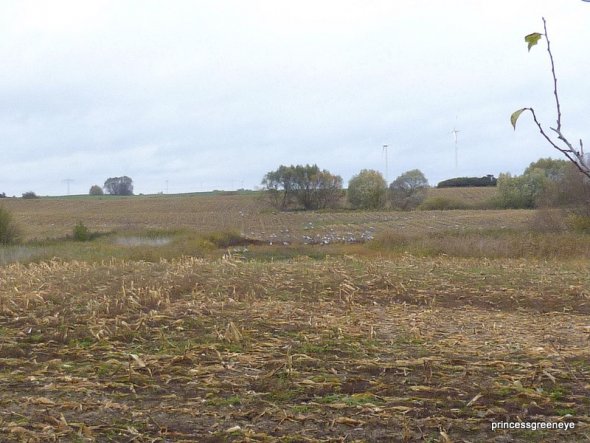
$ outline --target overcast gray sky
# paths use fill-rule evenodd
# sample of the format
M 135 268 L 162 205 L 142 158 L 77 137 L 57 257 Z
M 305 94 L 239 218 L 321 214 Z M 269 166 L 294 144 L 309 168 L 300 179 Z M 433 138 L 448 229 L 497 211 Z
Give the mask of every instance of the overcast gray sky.
M 543 156 L 560 157 L 546 145 L 527 114 L 522 116 L 516 133 L 508 121 L 513 110 L 533 105 L 548 126 L 555 122 L 552 82 L 544 41 L 528 54 L 523 35 L 543 30 L 541 16 L 547 17 L 559 83 L 564 132 L 573 140 L 585 137 L 590 147 L 590 4 L 579 0 L 443 1 L 282 1 L 78 0 L 24 1 L 0 0 L 0 191 L 14 196 L 32 190 L 41 195 L 64 195 L 67 189 L 64 179 L 71 179 L 71 193 L 87 193 L 92 184 L 102 185 L 108 177 L 127 175 L 133 178 L 136 193 L 181 192 L 258 186 L 264 174 L 282 164 L 316 163 L 347 180 L 364 168 L 386 171 L 382 145 L 389 144 L 389 182 L 406 170 L 420 168 L 432 184 L 449 177 L 521 172 L 531 162 Z M 458 132 L 458 168 L 455 164 L 453 128 Z

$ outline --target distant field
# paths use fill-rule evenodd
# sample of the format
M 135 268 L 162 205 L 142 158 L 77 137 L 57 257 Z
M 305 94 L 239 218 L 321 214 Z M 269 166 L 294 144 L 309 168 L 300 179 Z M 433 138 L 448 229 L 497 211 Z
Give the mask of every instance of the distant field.
M 532 211 L 521 210 L 501 211 L 497 210 L 479 211 L 424 211 L 410 212 L 388 211 L 315 211 L 275 212 L 257 195 L 196 195 L 188 196 L 81 197 L 77 198 L 44 198 L 36 200 L 4 199 L 0 204 L 10 210 L 16 219 L 23 226 L 26 239 L 54 237 L 62 237 L 70 233 L 76 222 L 81 221 L 93 230 L 102 232 L 145 229 L 188 229 L 203 232 L 226 230 L 235 230 L 250 238 L 271 242 L 305 243 L 309 242 L 362 241 L 374 236 L 376 232 L 394 229 L 409 235 L 450 230 L 497 229 L 509 228 L 520 229 L 526 227 L 532 215 Z M 490 190 L 458 190 L 461 198 L 474 200 L 490 194 Z M 452 191 L 432 189 L 433 195 L 448 194 Z
M 489 200 L 497 195 L 497 187 L 457 187 L 455 188 L 433 188 L 429 190 L 428 197 L 440 197 L 452 199 L 472 205 L 482 204 Z

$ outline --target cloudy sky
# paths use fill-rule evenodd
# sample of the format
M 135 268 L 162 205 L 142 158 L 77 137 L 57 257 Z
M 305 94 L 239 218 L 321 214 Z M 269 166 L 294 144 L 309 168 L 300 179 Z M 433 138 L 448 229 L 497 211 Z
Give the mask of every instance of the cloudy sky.
M 543 30 L 541 16 L 547 17 L 559 83 L 564 132 L 573 140 L 590 139 L 590 4 L 579 0 L 516 0 L 487 2 L 470 0 L 352 1 L 210 0 L 0 1 L 0 191 L 14 196 L 32 190 L 41 195 L 63 195 L 68 191 L 64 179 L 71 179 L 70 193 L 82 194 L 109 177 L 127 175 L 133 178 L 136 193 L 179 192 L 257 187 L 265 173 L 283 164 L 315 163 L 347 180 L 364 168 L 386 171 L 382 145 L 388 144 L 388 181 L 409 169 L 420 168 L 432 184 L 449 177 L 521 172 L 532 160 L 558 154 L 547 147 L 528 115 L 523 115 L 515 133 L 508 120 L 513 110 L 532 105 L 548 126 L 555 123 L 552 81 L 544 42 L 528 53 L 523 39 L 526 34 Z M 458 166 L 455 161 L 454 127 L 458 129 Z

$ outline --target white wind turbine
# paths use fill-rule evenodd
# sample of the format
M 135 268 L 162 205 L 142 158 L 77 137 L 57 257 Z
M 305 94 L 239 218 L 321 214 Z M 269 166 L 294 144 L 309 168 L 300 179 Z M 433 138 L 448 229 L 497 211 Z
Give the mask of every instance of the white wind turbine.
M 454 137 L 455 151 L 455 170 L 457 173 L 458 167 L 458 133 L 461 132 L 461 131 L 456 128 L 456 125 L 453 130 L 450 132 L 452 133 Z
M 384 154 L 385 158 L 385 180 L 387 184 L 388 185 L 389 185 L 388 178 L 388 145 L 386 144 L 384 144 L 382 150 L 383 148 L 382 153 Z

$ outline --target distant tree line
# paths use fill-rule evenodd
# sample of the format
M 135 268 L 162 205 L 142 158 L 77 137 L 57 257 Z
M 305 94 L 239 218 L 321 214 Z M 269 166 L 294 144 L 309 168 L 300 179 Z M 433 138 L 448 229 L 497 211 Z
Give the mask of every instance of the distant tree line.
M 461 177 L 453 178 L 442 181 L 437 184 L 437 188 L 460 187 L 480 187 L 497 186 L 497 179 L 492 175 L 488 175 L 483 177 Z
M 31 191 L 27 191 L 22 194 L 22 198 L 25 199 L 35 199 L 39 198 L 35 192 Z
M 128 196 L 133 195 L 133 180 L 127 176 L 123 176 L 121 177 L 111 177 L 107 179 L 102 187 L 98 185 L 92 185 L 89 190 L 89 195 L 97 196 L 104 195 L 105 190 L 108 194 L 113 195 Z M 34 191 L 27 191 L 22 194 L 22 199 L 36 199 L 40 197 Z M 0 198 L 6 198 L 6 193 L 0 193 Z
M 300 209 L 309 210 L 332 208 L 338 206 L 345 194 L 351 207 L 357 209 L 379 209 L 385 207 L 388 203 L 394 208 L 405 210 L 414 209 L 424 200 L 428 186 L 427 180 L 422 172 L 418 170 L 407 171 L 390 184 L 388 189 L 387 183 L 379 171 L 365 169 L 350 179 L 346 193 L 342 188 L 342 178 L 326 170 L 322 170 L 316 165 L 305 165 L 289 166 L 281 165 L 277 170 L 268 172 L 262 180 L 266 196 L 273 207 L 280 210 Z
M 34 192 L 32 191 L 27 191 L 27 192 L 22 193 L 22 198 L 25 199 L 36 199 L 40 197 Z M 0 193 L 0 198 L 7 198 L 6 194 L 7 193 L 4 192 Z M 15 198 L 15 196 L 12 197 Z

